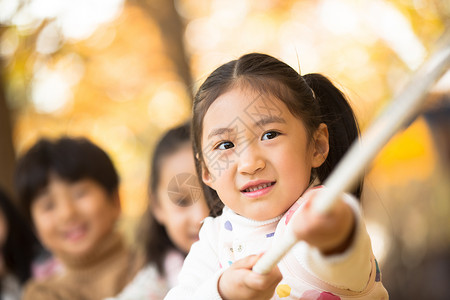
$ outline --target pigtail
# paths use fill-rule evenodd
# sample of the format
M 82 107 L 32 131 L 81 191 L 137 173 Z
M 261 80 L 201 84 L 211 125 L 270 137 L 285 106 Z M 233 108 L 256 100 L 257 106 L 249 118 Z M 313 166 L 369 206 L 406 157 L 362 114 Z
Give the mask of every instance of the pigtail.
M 143 247 L 144 254 L 144 260 L 146 264 L 153 263 L 155 264 L 160 275 L 165 277 L 164 260 L 168 252 L 172 249 L 177 249 L 169 237 L 164 226 L 157 221 L 152 212 L 152 208 L 148 207 L 140 220 L 137 232 L 137 240 L 143 243 L 139 246 Z
M 316 101 L 319 103 L 321 119 L 328 127 L 329 135 L 329 153 L 325 162 L 318 168 L 315 171 L 318 177 L 323 182 L 328 177 L 354 141 L 360 136 L 360 131 L 359 126 L 353 111 L 348 101 L 343 93 L 328 79 L 320 74 L 315 73 L 302 76 L 312 90 Z M 363 179 L 360 182 L 351 192 L 359 199 L 362 191 Z

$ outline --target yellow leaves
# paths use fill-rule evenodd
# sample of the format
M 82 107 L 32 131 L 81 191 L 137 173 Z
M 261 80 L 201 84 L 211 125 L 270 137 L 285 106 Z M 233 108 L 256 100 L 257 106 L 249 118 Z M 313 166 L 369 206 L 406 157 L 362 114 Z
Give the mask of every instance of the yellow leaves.
M 435 169 L 437 159 L 431 135 L 424 119 L 420 117 L 412 125 L 403 132 L 398 133 L 379 154 L 374 162 L 372 170 L 369 175 L 372 181 L 382 184 L 394 184 L 398 187 L 414 181 L 425 181 Z

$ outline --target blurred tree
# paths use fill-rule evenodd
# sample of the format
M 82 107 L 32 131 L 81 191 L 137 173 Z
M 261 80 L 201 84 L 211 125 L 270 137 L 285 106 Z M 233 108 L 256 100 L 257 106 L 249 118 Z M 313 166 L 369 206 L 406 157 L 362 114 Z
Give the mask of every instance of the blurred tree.
M 10 195 L 14 195 L 13 178 L 15 163 L 15 150 L 13 138 L 13 112 L 9 105 L 10 102 L 8 98 L 7 88 L 9 83 L 8 76 L 8 70 L 6 66 L 6 62 L 0 53 L 0 187 L 3 187 Z M 26 5 L 26 2 L 20 0 L 12 13 L 9 18 L 0 21 L 0 40 L 11 27 L 11 20 L 16 13 Z M 46 23 L 44 20 L 36 29 L 33 34 L 23 43 L 25 47 L 30 43 L 35 43 L 37 35 L 42 29 Z
M 186 52 L 183 38 L 185 29 L 182 21 L 178 13 L 175 8 L 174 0 L 167 1 L 155 0 L 131 0 L 130 2 L 139 6 L 147 13 L 149 18 L 155 21 L 159 26 L 166 52 L 170 59 L 173 63 L 176 70 L 181 79 L 190 90 L 189 94 L 192 98 L 193 91 L 192 90 L 192 77 L 189 64 L 189 60 Z
M 0 184 L 12 192 L 12 173 L 14 169 L 14 155 L 40 135 L 85 134 L 74 129 L 73 124 L 97 119 L 104 120 L 96 123 L 107 123 L 109 116 L 114 115 L 137 136 L 152 130 L 140 120 L 145 120 L 148 103 L 155 95 L 155 89 L 164 86 L 164 82 L 179 81 L 185 86 L 185 97 L 192 101 L 192 77 L 183 41 L 184 25 L 175 8 L 174 1 L 144 0 L 131 0 L 125 2 L 125 12 L 121 14 L 121 21 L 105 26 L 100 30 L 104 35 L 94 34 L 89 38 L 80 40 L 64 37 L 59 20 L 60 16 L 46 17 L 39 15 L 25 29 L 16 24 L 17 16 L 26 14 L 36 1 L 16 0 L 12 11 L 0 20 L 0 37 L 4 42 L 7 34 L 13 32 L 18 41 L 13 56 L 1 57 L 0 76 Z M 81 76 L 76 88 L 69 92 L 73 95 L 65 109 L 57 111 L 42 111 L 31 97 L 36 85 L 37 72 L 44 69 L 47 79 L 51 73 L 55 78 L 64 79 L 74 66 L 85 71 Z M 46 40 L 47 45 L 51 45 L 56 36 L 59 45 L 49 52 L 39 52 L 39 41 Z M 112 42 L 108 46 L 97 48 L 92 40 L 92 36 L 95 41 L 108 40 L 107 36 L 113 36 Z M 178 87 L 167 87 L 178 102 L 183 100 Z M 58 88 L 64 87 L 64 82 L 57 82 L 52 85 Z M 173 108 L 168 101 L 166 92 L 165 106 Z M 133 100 L 134 105 L 125 105 L 127 100 Z M 122 76 L 125 73 L 131 74 L 125 81 Z M 150 147 L 145 138 L 143 148 Z M 60 97 L 56 100 L 65 104 L 64 99 Z M 28 143 L 23 143 L 25 132 Z M 155 124 L 159 118 L 150 118 Z M 108 136 L 105 130 L 100 136 Z M 49 34 L 53 29 L 54 35 Z M 133 16 L 129 20 L 130 12 Z
M 15 163 L 15 156 L 12 135 L 12 131 L 10 111 L 8 108 L 6 98 L 3 62 L 0 56 L 0 187 L 4 188 L 9 194 L 13 195 L 13 175 Z M 4 28 L 0 28 L 0 37 L 2 34 Z

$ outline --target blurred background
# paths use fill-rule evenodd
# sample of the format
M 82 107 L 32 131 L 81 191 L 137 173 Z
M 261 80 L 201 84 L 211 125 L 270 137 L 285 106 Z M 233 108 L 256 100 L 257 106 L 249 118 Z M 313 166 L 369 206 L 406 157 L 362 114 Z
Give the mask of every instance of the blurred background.
M 351 100 L 363 131 L 403 87 L 413 72 L 432 53 L 444 32 L 450 30 L 450 1 L 438 0 L 319 0 L 315 1 L 297 0 L 77 0 L 0 0 L 0 185 L 12 193 L 12 177 L 15 159 L 41 137 L 86 136 L 105 149 L 113 159 L 121 176 L 121 193 L 123 209 L 122 227 L 132 243 L 134 227 L 147 205 L 146 196 L 150 155 L 154 144 L 165 130 L 189 119 L 193 94 L 209 73 L 218 66 L 245 53 L 254 51 L 268 53 L 283 60 L 302 73 L 319 72 L 326 75 L 341 87 Z M 383 279 L 392 299 L 448 299 L 450 292 L 450 84 L 450 71 L 429 92 L 421 115 L 393 138 L 367 170 L 363 206 L 375 253 L 383 271 Z

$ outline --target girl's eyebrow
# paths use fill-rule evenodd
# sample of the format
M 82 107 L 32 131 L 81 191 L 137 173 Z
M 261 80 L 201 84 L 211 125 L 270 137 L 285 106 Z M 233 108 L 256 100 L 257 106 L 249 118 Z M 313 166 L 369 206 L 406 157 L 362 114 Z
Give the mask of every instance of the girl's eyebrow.
M 271 115 L 273 116 L 265 116 L 260 119 L 256 122 L 255 121 L 255 126 L 257 126 L 261 127 L 268 124 L 275 123 L 286 123 L 285 119 L 281 118 L 282 117 L 275 116 Z
M 230 133 L 234 131 L 234 129 L 230 128 L 218 128 L 214 129 L 209 133 L 208 138 L 209 139 L 214 136 L 219 135 L 226 133 Z
M 264 116 L 257 121 L 253 124 L 253 127 L 261 127 L 268 124 L 277 123 L 286 123 L 285 119 L 281 118 L 282 117 L 275 116 L 271 115 L 273 116 Z M 225 133 L 231 134 L 232 133 L 236 130 L 236 128 L 232 128 L 222 127 L 221 128 L 217 128 L 212 130 L 209 134 L 207 138 L 209 139 L 214 136 L 221 135 Z

